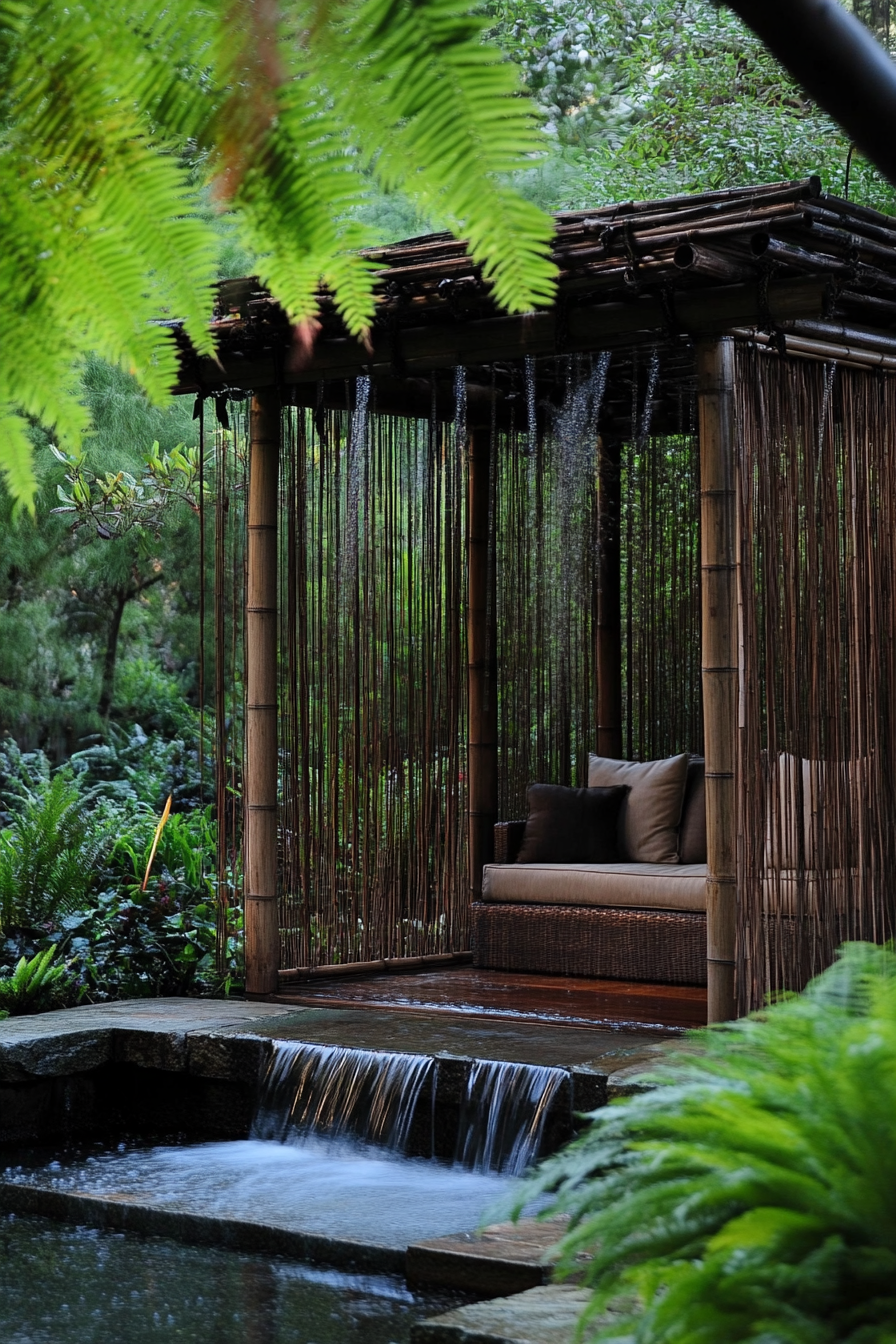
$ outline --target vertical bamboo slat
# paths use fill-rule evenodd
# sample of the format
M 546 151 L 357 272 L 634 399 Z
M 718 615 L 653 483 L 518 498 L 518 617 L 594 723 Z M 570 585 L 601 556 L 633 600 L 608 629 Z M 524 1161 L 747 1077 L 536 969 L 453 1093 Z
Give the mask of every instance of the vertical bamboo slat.
M 595 595 L 595 648 L 597 753 L 604 757 L 621 758 L 623 754 L 621 604 L 621 552 L 620 523 L 621 501 L 621 442 L 601 436 L 598 443 L 597 496 L 597 552 L 594 573 Z
M 281 427 L 280 397 L 277 389 L 266 389 L 253 397 L 250 412 L 250 451 L 247 526 L 246 687 L 246 741 L 244 797 L 246 993 L 264 996 L 277 990 L 279 964 L 277 754 L 277 564 L 278 473 Z
M 468 442 L 468 499 L 467 522 L 468 599 L 467 632 L 468 680 L 468 753 L 467 760 L 470 890 L 474 900 L 482 893 L 482 866 L 493 858 L 494 826 L 498 816 L 498 773 L 497 633 L 495 567 L 490 561 L 490 532 L 491 436 L 487 430 L 472 430 Z
M 735 959 L 737 884 L 736 857 L 736 768 L 739 691 L 735 464 L 734 347 L 730 337 L 699 342 L 696 350 L 700 459 L 702 608 L 702 674 L 706 773 L 707 847 L 708 864 L 707 907 L 708 1021 L 726 1021 L 736 1016 Z

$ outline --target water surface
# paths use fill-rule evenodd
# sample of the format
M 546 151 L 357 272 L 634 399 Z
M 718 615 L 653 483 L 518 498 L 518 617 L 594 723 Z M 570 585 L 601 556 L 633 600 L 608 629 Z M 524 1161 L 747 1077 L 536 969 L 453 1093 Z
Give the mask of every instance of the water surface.
M 401 1280 L 379 1275 L 363 1276 L 215 1248 L 193 1248 L 158 1238 L 143 1238 L 130 1234 L 70 1227 L 38 1218 L 0 1215 L 0 1339 L 5 1344 L 143 1344 L 148 1341 L 184 1341 L 188 1344 L 407 1344 L 413 1322 L 448 1309 L 456 1300 L 443 1295 L 411 1293 Z

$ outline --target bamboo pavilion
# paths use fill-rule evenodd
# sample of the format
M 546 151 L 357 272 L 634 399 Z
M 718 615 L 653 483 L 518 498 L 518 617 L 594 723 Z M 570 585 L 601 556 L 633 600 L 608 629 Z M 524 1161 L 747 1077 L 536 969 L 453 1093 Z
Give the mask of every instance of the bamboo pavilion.
M 679 937 L 700 954 L 689 975 L 706 977 L 711 1021 L 755 1008 L 769 991 L 803 985 L 847 938 L 887 939 L 896 932 L 896 400 L 896 220 L 825 193 L 813 179 L 557 214 L 554 253 L 560 279 L 554 307 L 521 317 L 499 313 L 462 243 L 440 233 L 376 249 L 377 309 L 369 347 L 347 335 L 326 293 L 312 350 L 300 352 L 284 313 L 252 278 L 220 284 L 214 326 L 218 360 L 198 357 L 180 332 L 180 392 L 215 401 L 221 447 L 216 531 L 218 679 L 224 696 L 225 647 L 241 648 L 242 784 L 247 991 L 265 995 L 321 966 L 450 961 L 486 935 L 481 872 L 494 857 L 495 824 L 522 816 L 529 782 L 583 785 L 589 754 L 645 761 L 685 752 L 706 756 L 706 910 L 672 922 L 641 914 L 624 935 L 656 946 L 645 977 L 663 981 Z M 570 922 L 565 939 L 616 937 L 602 912 Z M 227 528 L 243 538 L 237 577 L 225 560 Z M 235 794 L 220 768 L 219 818 Z M 526 909 L 512 920 L 524 940 Z

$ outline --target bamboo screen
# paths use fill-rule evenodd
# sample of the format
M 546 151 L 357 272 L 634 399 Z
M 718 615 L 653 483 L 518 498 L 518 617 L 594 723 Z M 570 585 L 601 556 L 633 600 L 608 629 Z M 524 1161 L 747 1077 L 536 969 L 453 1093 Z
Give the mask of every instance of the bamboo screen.
M 285 418 L 281 490 L 284 503 L 281 531 L 281 919 L 284 966 L 307 966 L 457 950 L 469 946 L 464 813 L 465 670 L 463 447 L 451 426 L 377 416 L 368 379 L 357 380 L 354 414 L 294 409 Z
M 510 819 L 525 816 L 527 786 L 534 781 L 580 786 L 586 782 L 588 753 L 595 750 L 594 576 L 599 542 L 596 481 L 598 428 L 612 363 L 607 355 L 568 371 L 559 410 L 549 411 L 541 433 L 535 433 L 533 395 L 524 428 L 499 440 L 495 505 L 497 563 L 500 816 Z M 700 754 L 703 740 L 700 684 L 699 467 L 690 398 L 682 398 L 673 433 L 651 434 L 651 414 L 659 369 L 655 357 L 641 367 L 629 360 L 622 376 L 636 430 L 620 446 L 624 748 L 627 758 L 647 760 L 686 750 Z
M 759 1006 L 768 992 L 798 988 L 832 960 L 836 947 L 846 939 L 886 940 L 896 929 L 893 877 L 896 867 L 896 577 L 896 380 L 875 373 L 798 361 L 740 347 L 737 358 L 741 453 L 739 496 L 744 659 L 740 753 L 739 992 L 741 1012 Z
M 465 383 L 462 369 L 456 378 L 456 424 L 377 415 L 375 386 L 361 378 L 350 389 L 353 413 L 291 407 L 285 412 L 280 487 L 280 842 L 282 965 L 303 967 L 459 950 L 469 946 L 469 900 L 466 867 L 466 742 Z M 527 370 L 522 428 L 492 432 L 490 528 L 496 570 L 500 807 L 502 816 L 524 816 L 526 786 L 532 781 L 583 783 L 594 742 L 594 570 L 598 548 L 595 477 L 597 434 L 610 364 L 605 357 L 551 362 L 561 386 L 550 408 L 535 405 L 535 365 Z M 624 696 L 629 753 L 642 759 L 700 746 L 697 473 L 695 442 L 686 415 L 676 434 L 651 435 L 650 410 L 656 386 L 656 361 L 621 379 L 638 427 L 621 449 Z M 216 591 L 219 761 L 218 804 L 222 827 L 222 891 L 238 867 L 242 682 L 236 666 L 241 647 L 244 555 L 236 540 L 245 494 L 245 408 L 231 406 L 233 426 L 218 432 Z

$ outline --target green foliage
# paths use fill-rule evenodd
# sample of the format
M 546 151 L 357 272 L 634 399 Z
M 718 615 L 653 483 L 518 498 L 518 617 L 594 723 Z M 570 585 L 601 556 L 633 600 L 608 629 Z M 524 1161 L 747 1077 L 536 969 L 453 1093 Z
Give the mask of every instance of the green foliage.
M 95 880 L 95 866 L 104 849 L 111 843 L 112 820 L 101 806 L 90 810 L 91 795 L 84 795 L 67 769 L 44 782 L 34 791 L 28 791 L 23 806 L 11 826 L 0 832 L 0 926 L 37 927 L 79 907 Z
M 54 987 L 54 1002 L 107 999 L 121 996 L 225 992 L 241 972 L 241 917 L 238 909 L 228 913 L 223 979 L 217 969 L 216 942 L 218 887 L 215 872 L 216 830 L 209 807 L 173 813 L 162 833 L 146 892 L 141 889 L 159 815 L 155 800 L 167 783 L 164 771 L 171 763 L 164 749 L 173 744 L 141 734 L 123 747 L 124 756 L 141 741 L 145 760 L 130 767 L 118 756 L 98 760 L 84 752 L 70 767 L 52 774 L 42 753 L 22 753 L 10 742 L 0 744 L 0 776 L 12 825 L 0 834 L 0 892 L 3 898 L 5 950 L 0 946 L 0 960 L 11 964 L 49 949 L 65 957 L 65 972 L 45 981 Z M 112 777 L 103 778 L 103 763 Z
M 55 962 L 56 948 L 51 946 L 29 959 L 21 957 L 12 972 L 6 975 L 0 975 L 0 1006 L 3 1016 L 22 1015 L 39 1012 L 59 1005 L 67 976 L 66 966 Z
M 220 238 L 202 197 L 206 187 L 230 213 L 230 245 L 245 248 L 295 324 L 313 317 L 322 279 L 352 332 L 363 333 L 372 318 L 373 268 L 355 249 L 370 239 L 356 213 L 371 180 L 389 190 L 401 189 L 466 236 L 501 305 L 523 311 L 551 297 L 550 222 L 503 181 L 540 142 L 514 68 L 481 40 L 485 20 L 471 15 L 466 0 L 343 0 L 325 7 L 293 0 L 278 11 L 248 3 L 151 3 L 136 10 L 95 0 L 5 0 L 0 6 L 0 67 L 3 71 L 0 206 L 4 244 L 0 265 L 4 302 L 0 320 L 0 459 L 12 495 L 28 502 L 35 493 L 28 419 L 45 424 L 65 451 L 76 451 L 89 422 L 72 377 L 73 361 L 95 354 L 134 374 L 152 398 L 163 400 L 176 375 L 177 357 L 171 330 L 160 318 L 181 319 L 198 351 L 212 352 L 207 327 Z
M 215 969 L 217 883 L 213 871 L 215 837 L 209 809 L 185 814 L 173 813 L 163 831 L 146 893 L 140 889 L 150 852 L 157 816 L 148 809 L 129 818 L 128 828 L 113 847 L 101 873 L 101 889 L 85 908 L 63 919 L 59 943 L 64 944 L 79 993 L 93 1000 L 118 997 L 207 992 L 213 988 L 227 989 L 240 972 L 241 922 L 238 910 L 230 915 L 225 959 L 227 967 L 222 985 Z
M 595 1292 L 582 1326 L 585 1334 L 642 1344 L 741 1344 L 893 1344 L 896 1332 L 896 954 L 868 944 L 852 944 L 804 993 L 754 1016 L 695 1036 L 695 1053 L 683 1053 L 656 1077 L 657 1088 L 593 1113 L 589 1130 L 568 1149 L 548 1161 L 522 1191 L 521 1203 L 548 1189 L 557 1193 L 547 1213 L 568 1212 L 574 1222 L 563 1242 L 562 1272 L 581 1272 L 580 1253 L 588 1253 L 585 1277 Z

